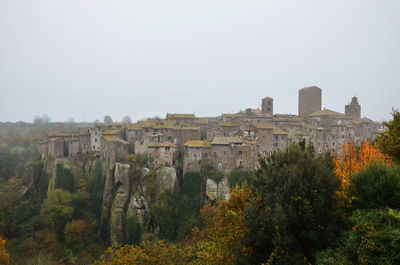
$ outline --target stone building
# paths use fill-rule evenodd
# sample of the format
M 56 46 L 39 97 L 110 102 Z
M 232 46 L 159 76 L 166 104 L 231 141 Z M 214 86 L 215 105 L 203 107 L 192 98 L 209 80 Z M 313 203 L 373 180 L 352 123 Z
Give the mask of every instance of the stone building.
M 301 116 L 307 116 L 313 113 L 321 110 L 321 96 L 322 92 L 321 88 L 320 88 L 316 86 L 309 86 L 311 87 L 306 87 L 299 90 L 298 105 L 298 115 Z
M 360 119 L 361 117 L 361 106 L 358 102 L 357 96 L 356 98 L 355 95 L 352 99 L 351 103 L 345 106 L 345 115 L 356 119 Z
M 184 173 L 188 171 L 197 171 L 202 169 L 202 167 L 211 164 L 211 141 L 205 140 L 188 140 L 184 145 L 184 157 L 183 161 Z
M 273 114 L 273 98 L 270 97 L 266 97 L 262 99 L 261 110 L 263 114 L 267 114 L 272 116 Z
M 176 165 L 175 164 L 174 157 L 176 150 L 175 144 L 168 142 L 153 142 L 149 144 L 148 145 L 148 153 L 147 151 L 148 159 L 149 163 L 157 165 L 170 166 Z

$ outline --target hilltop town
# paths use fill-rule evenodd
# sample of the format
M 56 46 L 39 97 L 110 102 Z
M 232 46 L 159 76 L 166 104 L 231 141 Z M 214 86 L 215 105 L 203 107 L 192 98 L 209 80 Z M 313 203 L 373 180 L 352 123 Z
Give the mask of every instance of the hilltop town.
M 81 128 L 80 132 L 71 134 L 62 132 L 49 133 L 47 139 L 39 143 L 39 151 L 42 157 L 64 158 L 95 153 L 113 165 L 129 154 L 138 154 L 147 156 L 148 163 L 166 166 L 176 166 L 179 160 L 183 165 L 183 172 L 200 170 L 204 165 L 211 165 L 219 171 L 229 171 L 235 168 L 246 170 L 254 169 L 257 165 L 259 155 L 269 155 L 276 150 L 283 150 L 292 143 L 298 142 L 304 139 L 315 147 L 317 153 L 340 151 L 340 146 L 350 141 L 359 144 L 365 141 L 372 141 L 380 130 L 381 124 L 366 118 L 361 118 L 361 106 L 358 102 L 357 97 L 353 97 L 350 104 L 345 106 L 345 114 L 320 107 L 322 91 L 320 87 L 313 86 L 300 89 L 298 96 L 298 115 L 274 114 L 274 98 L 266 97 L 261 100 L 261 107 L 256 109 L 248 108 L 238 113 L 232 114 L 226 114 L 216 117 L 197 117 L 193 114 L 167 114 L 165 119 L 152 118 L 132 124 L 107 126 L 103 124 L 96 124 L 89 128 Z

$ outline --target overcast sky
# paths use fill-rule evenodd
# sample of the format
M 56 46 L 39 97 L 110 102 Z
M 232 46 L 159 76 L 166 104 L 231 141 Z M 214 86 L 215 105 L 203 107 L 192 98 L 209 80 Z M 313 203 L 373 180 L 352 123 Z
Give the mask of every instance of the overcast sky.
M 111 1 L 91 0 L 0 0 L 0 121 L 32 121 L 34 115 L 49 114 L 53 121 L 64 121 L 71 117 L 78 121 L 102 120 L 105 114 L 119 121 L 127 114 L 134 120 L 155 116 L 165 117 L 166 113 L 193 113 L 197 116 L 216 116 L 222 113 L 232 113 L 248 107 L 258 108 L 262 97 L 269 96 L 274 98 L 274 113 L 298 113 L 298 89 L 315 84 L 322 89 L 322 106 L 337 111 L 344 112 L 344 106 L 356 94 L 362 107 L 362 115 L 378 121 L 390 119 L 391 107 L 400 108 L 400 0 L 287 1 L 283 0 L 144 0 Z

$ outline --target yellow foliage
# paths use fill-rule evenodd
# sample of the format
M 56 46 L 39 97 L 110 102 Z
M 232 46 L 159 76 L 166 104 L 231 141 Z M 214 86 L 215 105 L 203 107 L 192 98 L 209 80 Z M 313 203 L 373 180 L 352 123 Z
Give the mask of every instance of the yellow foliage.
M 1 237 L 0 238 L 0 265 L 5 265 L 9 264 L 10 260 L 10 256 L 6 249 L 5 248 L 6 240 Z
M 76 220 L 78 221 L 73 221 L 66 224 L 64 231 L 65 239 L 67 245 L 70 246 L 82 242 L 86 235 L 86 222 L 83 220 Z

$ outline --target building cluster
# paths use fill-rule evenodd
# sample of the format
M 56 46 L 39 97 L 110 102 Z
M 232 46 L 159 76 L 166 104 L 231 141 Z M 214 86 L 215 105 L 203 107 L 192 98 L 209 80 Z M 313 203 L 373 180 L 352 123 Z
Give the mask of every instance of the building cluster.
M 216 169 L 222 171 L 231 170 L 235 168 L 254 169 L 257 165 L 259 155 L 269 155 L 276 150 L 284 150 L 289 144 L 303 140 L 312 143 L 318 153 L 340 151 L 341 145 L 350 141 L 360 144 L 364 141 L 372 141 L 381 128 L 380 124 L 369 119 L 361 117 L 361 108 L 356 97 L 353 97 L 350 104 L 345 106 L 345 114 L 321 108 L 321 89 L 315 86 L 299 89 L 299 115 L 273 114 L 273 98 L 267 97 L 262 99 L 261 108 L 255 109 L 249 109 L 233 114 L 224 114 L 218 117 L 197 117 L 193 114 L 167 114 L 165 119 L 154 118 L 127 125 L 109 126 L 102 124 L 96 124 L 90 128 L 84 128 L 78 134 L 50 133 L 47 139 L 39 144 L 39 150 L 42 156 L 61 157 L 72 157 L 78 155 L 96 154 L 113 163 L 129 154 L 139 154 L 147 156 L 149 163 L 172 166 L 182 160 L 184 171 L 200 170 L 204 166 L 211 165 Z

